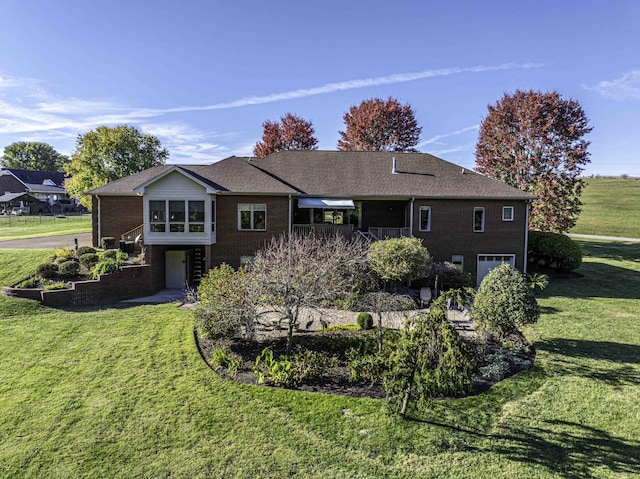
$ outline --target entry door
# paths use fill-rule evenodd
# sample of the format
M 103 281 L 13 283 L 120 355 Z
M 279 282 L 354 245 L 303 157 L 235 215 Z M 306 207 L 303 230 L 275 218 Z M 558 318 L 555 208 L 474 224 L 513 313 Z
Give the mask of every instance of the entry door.
M 187 280 L 187 270 L 186 251 L 182 250 L 169 250 L 165 252 L 166 270 L 166 288 L 175 289 L 183 289 Z
M 505 263 L 510 264 L 511 267 L 515 267 L 515 255 L 478 255 L 477 274 L 477 285 L 479 286 L 483 278 L 488 274 L 490 270 L 495 268 Z

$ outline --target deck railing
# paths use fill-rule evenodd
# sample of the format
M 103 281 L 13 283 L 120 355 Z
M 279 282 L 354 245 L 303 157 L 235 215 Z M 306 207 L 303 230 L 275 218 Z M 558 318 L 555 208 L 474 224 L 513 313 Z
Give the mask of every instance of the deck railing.
M 321 224 L 293 224 L 293 233 L 299 235 L 304 236 L 308 235 L 331 236 L 341 235 L 347 238 L 351 238 L 353 234 L 353 225 L 343 225 Z
M 410 231 L 409 227 L 398 228 L 380 227 L 369 227 L 368 230 L 370 236 L 375 240 L 382 240 L 388 238 L 398 238 L 408 236 L 410 236 Z
M 141 226 L 136 227 L 129 231 L 128 231 L 121 235 L 121 240 L 126 242 L 130 242 L 135 241 L 135 240 L 138 236 L 142 237 L 143 235 L 144 229 L 144 225 L 139 225 Z

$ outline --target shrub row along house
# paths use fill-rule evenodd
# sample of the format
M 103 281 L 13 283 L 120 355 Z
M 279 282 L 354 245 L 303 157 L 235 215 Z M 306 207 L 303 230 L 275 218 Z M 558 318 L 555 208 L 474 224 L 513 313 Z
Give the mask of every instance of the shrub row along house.
M 478 283 L 496 265 L 506 262 L 523 271 L 526 267 L 528 209 L 532 196 L 519 190 L 428 154 L 351 151 L 281 151 L 265 158 L 230 157 L 210 165 L 160 165 L 92 190 L 93 242 L 98 246 L 102 237 L 112 236 L 122 240 L 135 239 L 144 244 L 146 261 L 153 269 L 155 288 L 182 288 L 185 283 L 195 283 L 211 268 L 222 263 L 238 266 L 250 260 L 257 251 L 273 238 L 283 234 L 340 234 L 369 241 L 391 237 L 412 236 L 421 238 L 436 261 L 450 261 L 474 275 Z

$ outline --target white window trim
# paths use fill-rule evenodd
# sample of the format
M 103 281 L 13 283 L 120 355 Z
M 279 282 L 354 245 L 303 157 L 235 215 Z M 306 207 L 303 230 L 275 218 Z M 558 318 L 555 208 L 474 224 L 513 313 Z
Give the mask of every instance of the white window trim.
M 428 232 L 432 231 L 431 230 L 431 216 L 432 211 L 430 206 L 420 206 L 419 209 L 419 215 L 418 219 L 419 223 L 419 231 Z M 421 214 L 423 210 L 428 210 L 429 212 L 428 220 L 426 229 L 422 229 L 421 226 L 422 220 L 422 216 Z
M 239 203 L 237 209 L 237 225 L 238 231 L 266 231 L 267 227 L 267 205 L 263 203 L 261 204 Z M 254 211 L 264 211 L 265 215 L 265 227 L 261 229 L 254 228 Z M 241 212 L 249 210 L 251 214 L 250 222 L 251 224 L 249 229 L 242 228 L 242 224 Z
M 189 229 L 190 224 L 206 225 L 206 201 L 199 199 L 195 199 L 149 198 L 147 201 L 147 216 L 151 215 L 151 202 L 163 202 L 165 206 L 164 212 L 165 216 L 165 221 L 154 221 L 149 217 L 145 220 L 148 222 L 150 230 L 152 224 L 165 224 L 165 231 L 161 232 L 157 231 L 151 231 L 148 233 L 160 235 L 162 234 L 177 235 L 199 235 L 206 233 L 206 229 L 200 232 L 190 232 Z M 205 221 L 190 221 L 189 214 L 189 202 L 194 202 L 199 201 L 203 202 L 205 210 Z M 181 222 L 172 222 L 169 214 L 170 210 L 169 203 L 172 202 L 184 202 L 185 220 Z M 184 231 L 180 232 L 171 232 L 171 224 L 184 224 Z
M 460 265 L 460 270 L 463 271 L 464 271 L 464 256 L 462 255 L 452 255 L 451 263 L 455 265 L 457 261 Z
M 514 221 L 514 212 L 515 214 L 514 207 L 512 206 L 503 206 L 502 211 L 502 221 Z M 511 213 L 510 218 L 507 218 L 505 214 L 506 211 L 509 211 L 510 209 Z
M 484 232 L 485 230 L 485 208 L 483 207 L 474 207 L 473 216 L 473 224 L 472 224 L 474 233 L 475 232 Z M 476 212 L 481 211 L 482 211 L 482 220 L 481 229 L 476 229 L 475 224 L 475 222 Z

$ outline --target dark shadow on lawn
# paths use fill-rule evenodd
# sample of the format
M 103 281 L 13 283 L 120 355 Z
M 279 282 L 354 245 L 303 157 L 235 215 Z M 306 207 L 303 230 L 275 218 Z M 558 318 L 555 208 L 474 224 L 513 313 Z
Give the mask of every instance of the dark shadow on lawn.
M 542 421 L 540 426 L 500 426 L 493 433 L 487 433 L 438 421 L 424 420 L 415 420 L 442 430 L 441 439 L 435 447 L 449 445 L 449 449 L 486 451 L 496 453 L 510 460 L 529 465 L 534 464 L 541 466 L 553 473 L 568 478 L 595 478 L 595 470 L 604 467 L 609 471 L 621 474 L 636 474 L 640 469 L 640 442 L 614 436 L 605 431 L 577 423 L 560 420 Z M 531 418 L 522 417 L 522 423 L 529 422 Z
M 640 442 L 636 440 L 629 440 L 611 435 L 607 432 L 581 424 L 559 420 L 543 421 L 541 426 L 517 428 L 500 427 L 497 434 L 492 436 L 491 451 L 497 452 L 511 460 L 528 464 L 537 464 L 556 474 L 569 478 L 595 478 L 595 469 L 605 467 L 608 471 L 620 474 L 636 474 L 640 469 Z M 527 422 L 530 417 L 522 419 Z
M 640 262 L 640 243 L 608 242 L 587 241 L 585 240 L 574 239 L 581 247 L 584 257 L 596 257 L 620 260 L 636 261 Z
M 625 363 L 640 364 L 640 346 L 609 342 L 601 341 L 595 341 L 577 340 L 561 338 L 551 338 L 553 339 L 543 340 L 536 343 L 536 349 L 546 351 L 552 353 L 572 357 L 611 361 L 619 363 Z
M 601 298 L 640 299 L 640 271 L 633 270 L 603 263 L 595 263 L 589 262 L 582 265 L 578 271 L 584 277 L 575 279 L 552 279 L 550 286 L 541 293 L 540 298 L 559 296 L 569 297 L 579 299 Z

